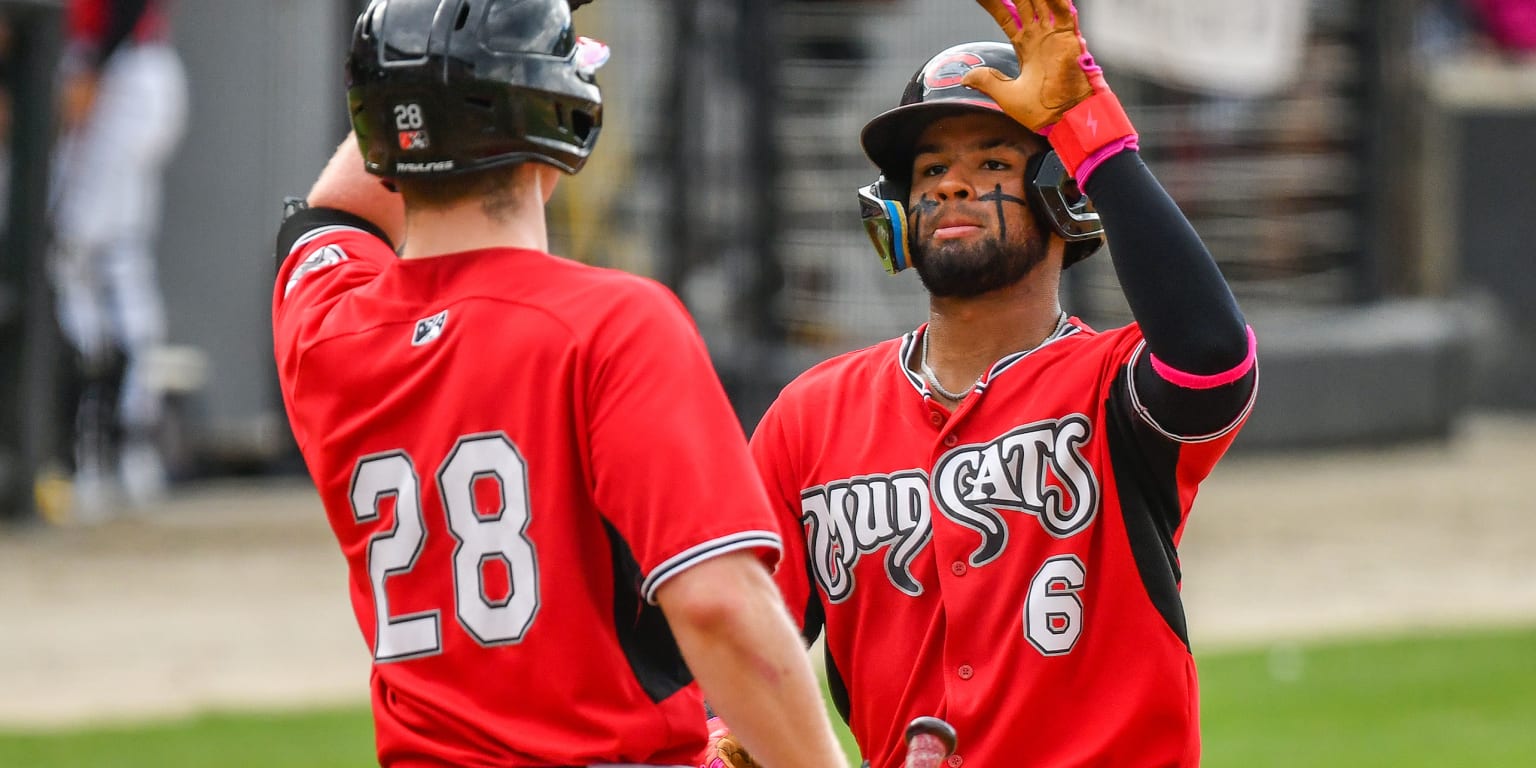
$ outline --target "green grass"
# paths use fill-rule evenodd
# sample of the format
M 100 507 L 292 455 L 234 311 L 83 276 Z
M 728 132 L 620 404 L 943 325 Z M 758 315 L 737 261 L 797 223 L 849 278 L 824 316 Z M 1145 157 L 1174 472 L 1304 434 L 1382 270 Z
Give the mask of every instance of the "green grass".
M 1200 657 L 1205 768 L 1252 768 L 1308 766 L 1348 766 L 1355 768 L 1428 766 L 1536 767 L 1536 627 L 1471 634 L 1413 637 L 1378 642 L 1279 648 L 1268 652 Z
M 1278 647 L 1269 651 L 1202 655 L 1200 661 L 1206 768 L 1334 768 L 1411 768 L 1536 766 L 1536 627 L 1531 628 L 1341 644 Z M 346 710 L 273 715 L 221 714 L 159 724 L 34 733 L 0 732 L 0 765 L 39 768 L 174 768 L 182 766 L 233 768 L 361 768 L 372 765 L 372 727 L 366 707 Z
M 0 765 L 33 768 L 149 768 L 153 767 L 284 768 L 366 768 L 374 765 L 373 728 L 367 707 L 346 710 L 281 714 L 216 714 L 166 723 L 44 733 L 0 732 Z

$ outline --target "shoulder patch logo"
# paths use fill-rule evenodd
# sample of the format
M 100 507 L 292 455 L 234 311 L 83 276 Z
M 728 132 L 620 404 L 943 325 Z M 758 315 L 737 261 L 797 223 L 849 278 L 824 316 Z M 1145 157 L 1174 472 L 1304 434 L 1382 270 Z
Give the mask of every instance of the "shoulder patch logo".
M 415 326 L 412 341 L 412 346 L 420 346 L 432 342 L 442 336 L 448 315 L 448 309 L 430 317 L 419 320 Z
M 347 253 L 338 246 L 330 245 L 319 249 L 312 253 L 292 271 L 284 289 L 285 298 L 292 291 L 305 276 L 311 273 L 340 263 L 348 259 Z

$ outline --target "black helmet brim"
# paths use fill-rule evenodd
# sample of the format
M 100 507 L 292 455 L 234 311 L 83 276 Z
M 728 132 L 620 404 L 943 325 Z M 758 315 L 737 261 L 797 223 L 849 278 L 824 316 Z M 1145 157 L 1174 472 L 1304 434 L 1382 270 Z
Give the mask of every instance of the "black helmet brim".
M 975 113 L 1003 114 L 999 105 L 978 92 L 975 100 L 953 98 L 940 101 L 910 104 L 893 108 L 872 118 L 862 130 L 860 140 L 866 156 L 890 179 L 909 179 L 917 141 L 923 132 L 938 119 L 955 115 Z

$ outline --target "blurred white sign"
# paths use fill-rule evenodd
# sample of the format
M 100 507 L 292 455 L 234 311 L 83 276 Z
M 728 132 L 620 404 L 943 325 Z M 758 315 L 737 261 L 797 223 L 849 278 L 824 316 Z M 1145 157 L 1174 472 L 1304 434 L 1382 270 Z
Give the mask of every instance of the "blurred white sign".
M 1113 68 L 1131 68 L 1148 77 L 1188 88 L 1240 96 L 1259 96 L 1277 91 L 1294 81 L 1301 63 L 1308 23 L 1308 0 L 1083 0 L 1080 14 L 1084 35 L 1094 56 Z

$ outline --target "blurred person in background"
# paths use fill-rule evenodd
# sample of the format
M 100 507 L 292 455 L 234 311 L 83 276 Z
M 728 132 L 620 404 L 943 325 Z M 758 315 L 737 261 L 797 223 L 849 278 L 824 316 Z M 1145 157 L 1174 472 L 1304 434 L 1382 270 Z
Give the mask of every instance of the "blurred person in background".
M 120 488 L 130 505 L 144 505 L 162 496 L 167 478 L 157 445 L 164 400 L 148 361 L 166 335 L 164 310 L 157 280 L 155 244 L 160 224 L 163 175 L 186 126 L 188 93 L 182 62 L 172 46 L 166 8 L 159 0 L 70 0 L 66 8 L 65 46 L 60 71 L 60 139 L 57 147 L 51 205 L 53 245 L 50 261 L 60 327 L 73 352 L 75 378 L 65 406 L 72 411 L 73 514 L 88 521 L 110 512 Z

